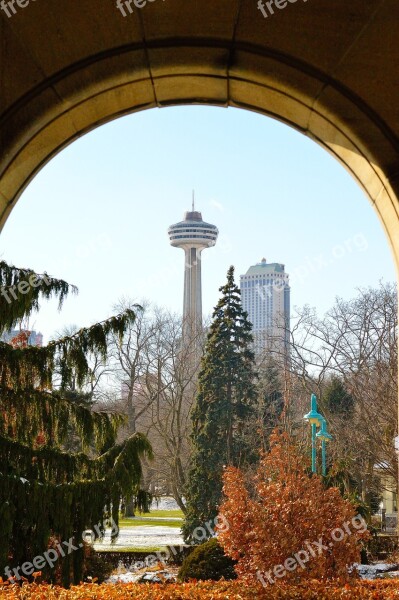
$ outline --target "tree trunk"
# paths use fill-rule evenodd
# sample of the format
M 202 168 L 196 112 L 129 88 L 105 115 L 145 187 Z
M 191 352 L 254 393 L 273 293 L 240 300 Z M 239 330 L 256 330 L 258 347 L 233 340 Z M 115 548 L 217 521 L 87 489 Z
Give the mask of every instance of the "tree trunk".
M 134 508 L 134 499 L 135 498 L 131 497 L 127 499 L 126 500 L 126 501 L 124 513 L 124 517 L 126 518 L 135 516 Z

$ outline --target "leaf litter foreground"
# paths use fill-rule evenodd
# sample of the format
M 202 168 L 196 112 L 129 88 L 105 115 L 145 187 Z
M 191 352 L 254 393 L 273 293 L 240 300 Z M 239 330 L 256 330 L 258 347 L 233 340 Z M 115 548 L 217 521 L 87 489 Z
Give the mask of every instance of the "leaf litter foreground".
M 375 599 L 399 599 L 399 580 L 358 582 L 349 585 L 342 585 L 331 583 L 325 584 L 316 580 L 311 580 L 305 584 L 298 586 L 269 586 L 266 590 L 260 586 L 246 585 L 239 581 L 231 582 L 193 582 L 185 584 L 171 584 L 165 585 L 149 584 L 122 584 L 118 585 L 104 584 L 100 585 L 92 584 L 86 584 L 72 587 L 68 590 L 56 586 L 31 584 L 20 587 L 16 585 L 6 585 L 0 586 L 0 600 L 117 600 L 121 599 L 138 600 L 272 600 L 326 600 L 345 599 L 352 600 Z

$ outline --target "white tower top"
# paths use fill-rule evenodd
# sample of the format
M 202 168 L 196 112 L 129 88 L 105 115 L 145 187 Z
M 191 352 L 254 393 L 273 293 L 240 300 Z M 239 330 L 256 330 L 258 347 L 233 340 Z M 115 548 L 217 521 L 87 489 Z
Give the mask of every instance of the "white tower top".
M 169 227 L 168 232 L 171 245 L 175 247 L 204 249 L 215 245 L 219 233 L 216 226 L 203 221 L 201 212 L 195 211 L 194 201 L 193 199 L 192 211 L 189 211 L 184 214 L 184 220 Z

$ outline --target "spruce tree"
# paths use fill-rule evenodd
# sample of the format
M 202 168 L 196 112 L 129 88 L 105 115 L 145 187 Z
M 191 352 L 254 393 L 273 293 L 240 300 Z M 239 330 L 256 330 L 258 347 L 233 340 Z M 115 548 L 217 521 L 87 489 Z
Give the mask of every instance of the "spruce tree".
M 284 402 L 282 374 L 280 365 L 271 357 L 267 357 L 267 360 L 263 362 L 259 369 L 258 395 L 259 395 L 258 415 L 259 429 L 259 446 L 265 451 L 270 450 L 270 436 L 273 431 L 280 423 L 284 407 Z
M 199 375 L 197 396 L 192 415 L 192 446 L 191 465 L 186 492 L 187 511 L 183 528 L 184 538 L 189 542 L 196 542 L 194 530 L 215 519 L 221 498 L 223 470 L 225 466 L 244 466 L 251 458 L 254 451 L 248 439 L 246 427 L 251 416 L 255 414 L 257 395 L 255 381 L 255 360 L 251 345 L 253 340 L 251 332 L 252 326 L 247 317 L 247 313 L 242 309 L 240 291 L 234 281 L 234 267 L 230 267 L 227 276 L 227 283 L 220 288 L 222 295 L 214 311 Z
M 347 391 L 343 382 L 339 377 L 333 375 L 327 386 L 323 393 L 322 401 L 329 412 L 334 416 L 351 417 L 354 409 L 354 399 Z
M 6 579 L 12 569 L 20 567 L 15 574 L 18 578 L 42 569 L 45 579 L 57 577 L 64 585 L 81 580 L 84 555 L 82 533 L 91 528 L 98 538 L 104 534 L 104 520 L 112 517 L 117 525 L 121 497 L 132 493 L 145 503 L 146 498 L 140 489 L 141 471 L 141 457 L 152 457 L 151 447 L 145 436 L 137 433 L 121 444 L 116 444 L 117 430 L 122 421 L 121 416 L 95 412 L 84 402 L 71 397 L 70 391 L 73 381 L 78 386 L 83 385 L 90 372 L 90 354 L 98 351 L 105 360 L 110 336 L 115 334 L 122 336 L 130 323 L 136 319 L 136 308 L 51 342 L 45 348 L 28 346 L 19 335 L 14 344 L 0 343 L 0 577 Z M 39 308 L 39 299 L 58 296 L 60 307 L 67 294 L 77 290 L 65 282 L 25 269 L 18 269 L 0 261 L 0 335 L 9 330 Z M 50 547 L 59 555 L 53 569 L 44 567 L 38 560 Z M 68 451 L 66 444 L 72 429 L 81 441 L 80 452 Z

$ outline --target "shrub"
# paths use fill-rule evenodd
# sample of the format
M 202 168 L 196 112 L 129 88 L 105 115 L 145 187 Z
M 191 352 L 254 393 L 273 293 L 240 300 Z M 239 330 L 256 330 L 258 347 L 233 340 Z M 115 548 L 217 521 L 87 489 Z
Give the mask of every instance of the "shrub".
M 219 580 L 223 577 L 225 580 L 237 578 L 234 568 L 234 561 L 225 555 L 223 549 L 218 542 L 216 538 L 212 538 L 206 542 L 196 547 L 184 560 L 179 572 L 178 577 L 179 581 L 188 581 L 189 579 L 204 580 Z
M 271 438 L 271 447 L 269 453 L 263 454 L 253 484 L 253 491 L 249 492 L 243 473 L 238 469 L 230 467 L 226 469 L 224 477 L 224 493 L 226 498 L 219 511 L 230 526 L 219 532 L 219 539 L 226 553 L 237 562 L 235 569 L 240 577 L 248 582 L 258 578 L 265 586 L 283 580 L 289 583 L 311 578 L 327 580 L 335 578 L 345 580 L 349 578 L 348 566 L 360 561 L 360 541 L 368 537 L 367 526 L 362 517 L 358 515 L 350 502 L 342 498 L 337 488 L 325 488 L 322 479 L 316 475 L 310 476 L 303 458 L 297 451 L 287 434 L 279 434 L 275 432 Z
M 103 555 L 98 553 L 90 547 L 88 547 L 85 552 L 84 573 L 84 581 L 96 580 L 99 584 L 104 582 L 111 574 L 114 568 L 112 562 Z

